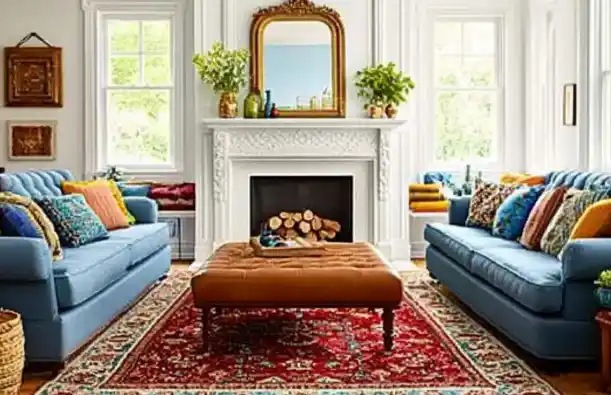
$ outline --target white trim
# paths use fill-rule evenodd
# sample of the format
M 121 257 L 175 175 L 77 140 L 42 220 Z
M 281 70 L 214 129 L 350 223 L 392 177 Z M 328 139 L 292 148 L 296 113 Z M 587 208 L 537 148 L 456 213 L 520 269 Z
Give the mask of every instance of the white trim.
M 236 15 L 236 9 L 234 0 L 221 0 L 221 8 L 222 38 L 222 42 L 226 47 L 231 49 L 235 48 L 237 40 L 236 33 L 237 30 L 235 25 Z
M 104 129 L 104 112 L 99 109 L 105 105 L 105 95 L 106 49 L 102 42 L 106 38 L 105 21 L 110 18 L 142 20 L 160 18 L 170 19 L 172 26 L 172 54 L 171 58 L 173 75 L 172 105 L 171 112 L 172 133 L 170 137 L 170 164 L 159 166 L 124 166 L 130 174 L 181 174 L 184 170 L 184 159 L 185 78 L 184 74 L 185 62 L 185 13 L 192 0 L 82 0 L 81 4 L 85 15 L 85 158 L 85 176 L 90 177 L 105 166 L 106 138 L 100 131 Z M 155 87 L 143 89 L 155 89 Z
M 374 66 L 385 61 L 384 21 L 385 13 L 385 9 L 384 5 L 387 0 L 373 0 L 373 7 L 372 11 L 373 21 L 373 57 L 372 62 Z

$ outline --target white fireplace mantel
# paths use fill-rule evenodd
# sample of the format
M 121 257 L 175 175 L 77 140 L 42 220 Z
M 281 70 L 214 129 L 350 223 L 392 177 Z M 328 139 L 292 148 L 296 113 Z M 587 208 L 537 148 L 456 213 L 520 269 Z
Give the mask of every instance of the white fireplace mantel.
M 244 220 L 249 214 L 249 176 L 257 175 L 352 175 L 355 180 L 354 205 L 355 240 L 373 242 L 390 259 L 410 259 L 406 189 L 401 186 L 404 173 L 401 163 L 401 132 L 406 121 L 385 119 L 315 119 L 293 118 L 267 119 L 214 119 L 203 119 L 196 141 L 196 259 L 203 260 L 219 245 L 228 241 L 245 241 L 249 234 L 249 229 Z

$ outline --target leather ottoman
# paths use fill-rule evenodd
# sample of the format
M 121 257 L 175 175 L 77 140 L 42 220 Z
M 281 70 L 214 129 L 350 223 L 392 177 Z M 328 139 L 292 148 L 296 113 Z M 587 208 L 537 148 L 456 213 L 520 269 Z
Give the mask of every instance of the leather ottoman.
M 191 286 L 196 306 L 202 309 L 203 337 L 204 350 L 208 350 L 208 333 L 211 308 L 217 311 L 223 308 L 323 308 L 362 307 L 383 309 L 384 346 L 387 351 L 392 348 L 394 309 L 398 307 L 403 297 L 402 281 L 397 271 L 369 243 L 329 243 L 327 255 L 319 257 L 270 258 L 256 257 L 248 243 L 228 243 L 219 247 L 192 277 Z

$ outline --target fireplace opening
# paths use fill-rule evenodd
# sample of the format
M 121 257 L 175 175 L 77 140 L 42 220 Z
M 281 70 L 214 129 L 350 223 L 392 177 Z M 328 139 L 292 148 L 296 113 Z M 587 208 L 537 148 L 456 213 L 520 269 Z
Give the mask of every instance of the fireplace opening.
M 272 226 L 275 232 L 286 238 L 302 237 L 312 240 L 321 240 L 341 242 L 353 242 L 353 176 L 250 176 L 250 235 L 255 236 L 260 234 L 263 225 Z

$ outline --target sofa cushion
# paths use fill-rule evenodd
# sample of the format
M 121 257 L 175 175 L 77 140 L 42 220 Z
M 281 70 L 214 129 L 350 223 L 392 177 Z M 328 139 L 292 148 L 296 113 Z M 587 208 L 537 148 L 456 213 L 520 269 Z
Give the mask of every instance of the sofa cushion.
M 471 264 L 471 272 L 532 311 L 538 313 L 556 313 L 561 311 L 563 306 L 562 267 L 561 262 L 555 257 L 541 252 L 531 251 L 523 248 L 487 247 L 474 253 Z
M 130 250 L 128 245 L 109 240 L 103 240 L 76 248 L 64 248 L 64 259 L 55 263 L 53 267 L 53 271 L 58 302 L 60 309 L 66 309 L 77 305 L 89 299 L 93 296 L 124 276 L 130 264 Z
M 501 237 L 510 240 L 516 241 L 521 235 L 529 215 L 542 192 L 544 187 L 540 186 L 528 187 L 518 189 L 511 194 L 500 206 L 496 212 L 492 232 L 493 236 Z
M 134 265 L 139 263 L 146 258 L 169 244 L 169 232 L 167 224 L 163 223 L 154 223 L 152 224 L 143 224 L 135 225 L 131 227 L 110 232 L 110 240 L 119 243 L 127 244 L 129 247 L 130 265 Z
M 3 192 L 11 192 L 25 197 L 34 198 L 39 198 L 43 196 L 61 196 L 62 192 L 60 186 L 61 182 L 74 179 L 72 175 L 68 170 L 40 170 L 38 171 L 31 171 L 12 173 L 8 173 L 0 174 L 0 190 Z
M 466 269 L 470 270 L 472 256 L 474 251 L 487 247 L 493 247 L 520 248 L 518 243 L 492 236 L 489 231 L 482 229 L 436 223 L 427 225 L 425 229 L 425 240 L 451 258 L 457 262 Z
M 495 214 L 498 208 L 503 202 L 519 185 L 506 185 L 493 183 L 477 180 L 474 193 L 470 204 L 468 217 L 466 223 L 467 226 L 491 229 L 493 224 Z

